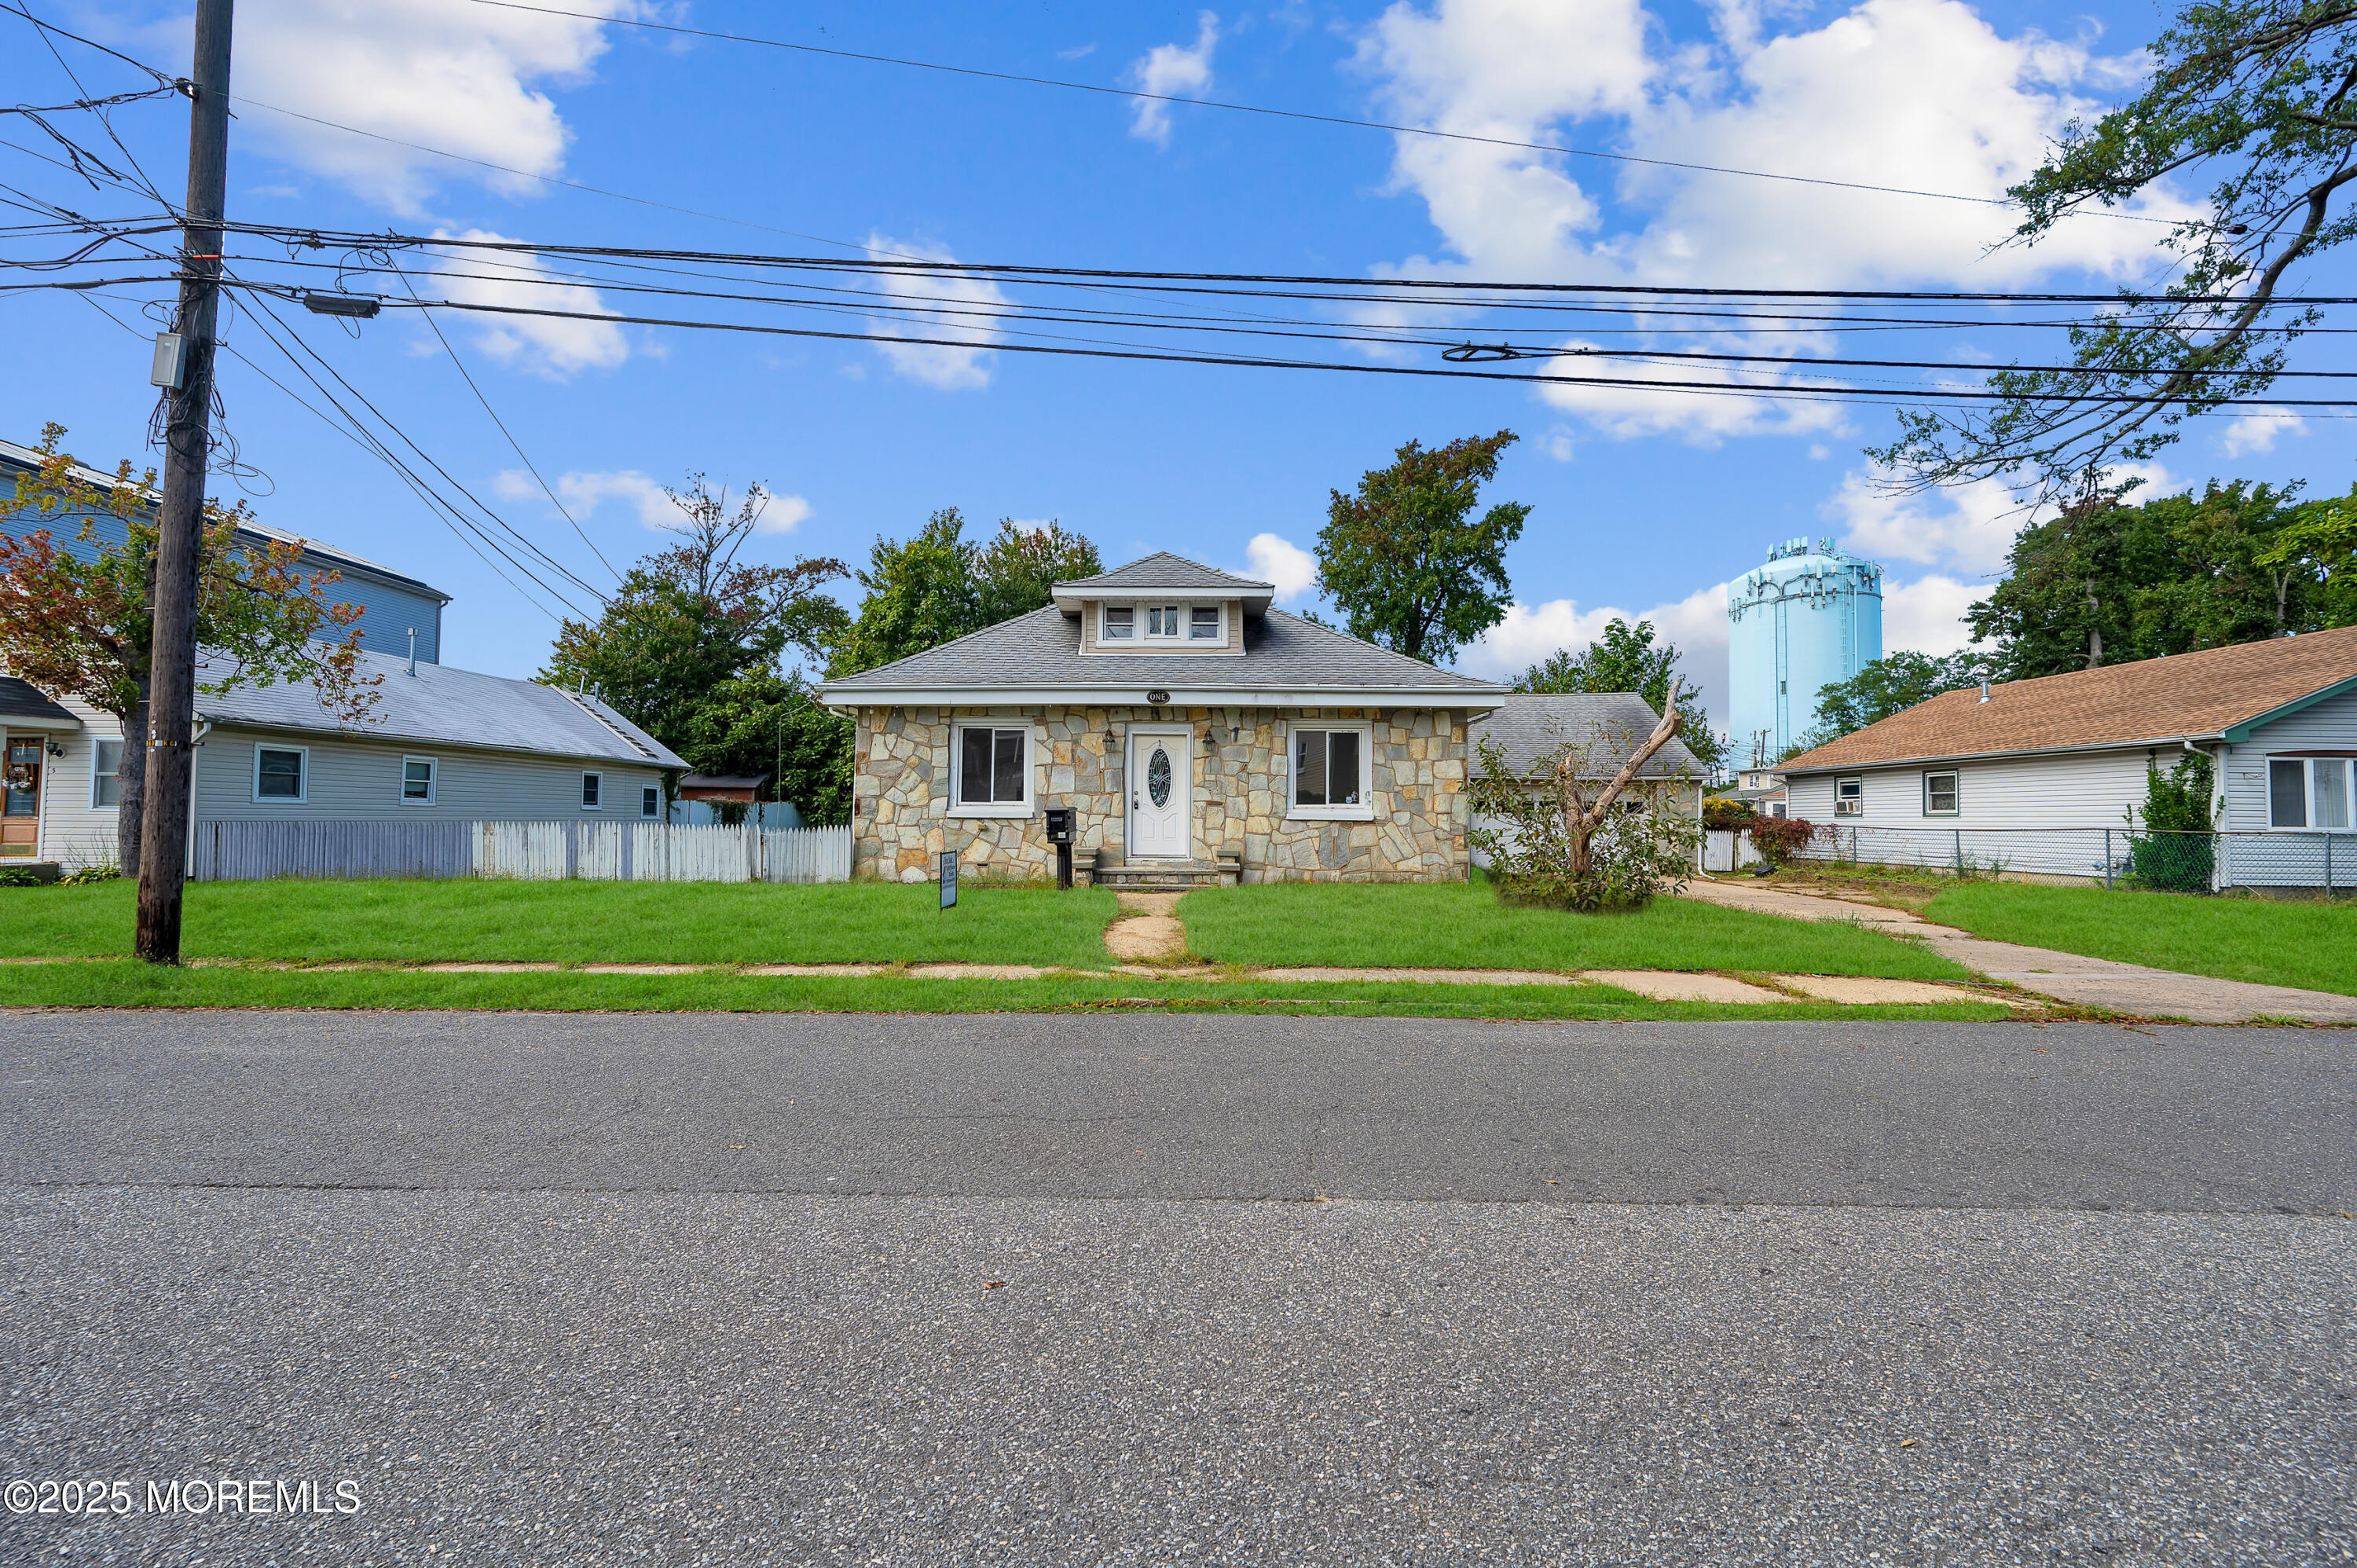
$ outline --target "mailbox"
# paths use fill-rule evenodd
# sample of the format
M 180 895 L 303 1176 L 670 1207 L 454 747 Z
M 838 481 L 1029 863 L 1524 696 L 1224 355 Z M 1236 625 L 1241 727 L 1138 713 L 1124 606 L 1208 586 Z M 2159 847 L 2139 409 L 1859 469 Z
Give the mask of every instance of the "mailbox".
M 1071 808 L 1049 808 L 1045 812 L 1047 840 L 1050 844 L 1070 845 L 1075 841 L 1076 811 Z

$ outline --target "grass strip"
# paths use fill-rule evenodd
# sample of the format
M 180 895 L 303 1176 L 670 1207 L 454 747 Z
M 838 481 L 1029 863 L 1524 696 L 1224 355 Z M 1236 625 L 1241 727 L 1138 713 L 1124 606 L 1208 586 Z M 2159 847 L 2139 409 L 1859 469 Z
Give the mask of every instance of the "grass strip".
M 318 972 L 228 968 L 164 969 L 128 961 L 0 967 L 0 1007 L 40 1007 L 936 1014 L 1149 1010 L 1348 1015 L 1640 1021 L 1733 1020 L 2003 1019 L 2013 1010 L 1993 1004 L 1868 1006 L 1808 1003 L 1747 1004 L 1653 1003 L 1609 987 L 1437 985 L 1405 983 L 1285 984 L 1156 982 L 1132 977 L 955 982 L 895 978 L 752 978 L 726 972 L 680 976 L 594 975 L 574 973 L 427 974 L 414 971 Z
M 1806 922 L 1684 899 L 1661 898 L 1641 912 L 1587 914 L 1501 906 L 1482 879 L 1471 884 L 1276 884 L 1191 892 L 1178 905 L 1189 950 L 1211 961 L 1257 966 L 1774 972 L 1932 980 L 1966 980 L 1968 972 L 1932 950 L 1845 921 Z
M 1968 882 L 1943 889 L 1932 902 L 1928 918 L 1990 940 L 2016 942 L 2186 973 L 2344 994 L 2357 994 L 2357 904 L 2244 898 L 1996 882 Z

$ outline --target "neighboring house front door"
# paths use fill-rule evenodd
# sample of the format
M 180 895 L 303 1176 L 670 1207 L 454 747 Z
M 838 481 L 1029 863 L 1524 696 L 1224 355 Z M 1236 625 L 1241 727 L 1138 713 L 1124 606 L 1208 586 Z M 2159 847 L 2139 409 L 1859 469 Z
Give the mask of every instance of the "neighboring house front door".
M 38 819 L 43 766 L 43 742 L 39 736 L 9 736 L 0 762 L 0 855 L 30 858 L 38 853 Z
M 1129 858 L 1188 858 L 1191 857 L 1190 737 L 1187 731 L 1131 731 L 1128 778 L 1130 795 Z

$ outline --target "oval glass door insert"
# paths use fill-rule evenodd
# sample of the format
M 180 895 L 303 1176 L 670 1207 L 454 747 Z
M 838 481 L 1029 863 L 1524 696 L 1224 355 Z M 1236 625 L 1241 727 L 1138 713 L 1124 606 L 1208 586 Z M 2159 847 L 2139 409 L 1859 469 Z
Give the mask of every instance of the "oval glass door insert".
M 1149 797 L 1157 809 L 1166 807 L 1170 798 L 1172 780 L 1172 770 L 1169 757 L 1166 750 L 1157 746 L 1152 754 L 1147 769 L 1147 783 Z

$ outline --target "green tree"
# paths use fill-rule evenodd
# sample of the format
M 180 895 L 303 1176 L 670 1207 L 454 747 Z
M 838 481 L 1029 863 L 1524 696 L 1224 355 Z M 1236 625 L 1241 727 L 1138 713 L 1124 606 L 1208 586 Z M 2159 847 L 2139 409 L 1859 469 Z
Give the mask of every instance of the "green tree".
M 963 520 L 955 507 L 934 511 L 920 532 L 903 542 L 877 537 L 867 569 L 856 574 L 866 593 L 853 621 L 828 661 L 828 675 L 838 678 L 889 663 L 967 634 L 981 626 L 981 596 L 975 575 L 977 549 L 963 538 Z
M 2298 567 L 2309 574 L 2314 585 L 2308 598 L 2319 627 L 2329 628 L 2357 624 L 2357 485 L 2346 496 L 2303 503 L 2256 560 L 2263 567 Z
M 1674 643 L 1655 644 L 1656 630 L 1652 622 L 1641 619 L 1633 626 L 1615 618 L 1598 639 L 1580 650 L 1560 650 L 1528 669 L 1512 683 L 1512 689 L 1524 693 L 1637 693 L 1659 714 L 1674 682 L 1681 652 Z M 1699 688 L 1681 690 L 1679 738 L 1706 768 L 1724 761 L 1726 746 L 1708 727 Z
M 1818 723 L 1796 748 L 1805 751 L 1876 723 L 1944 693 L 1977 684 L 1975 671 L 1984 657 L 1969 650 L 1941 657 L 1903 650 L 1869 662 L 1846 681 L 1825 684 L 1817 694 Z
M 812 824 L 839 824 L 850 819 L 853 725 L 816 703 L 808 682 L 800 675 L 764 671 L 719 683 L 686 710 L 675 750 L 699 773 L 770 776 L 770 798 L 791 802 Z
M 682 542 L 636 563 L 594 623 L 563 622 L 542 681 L 591 688 L 648 733 L 685 757 L 693 717 L 716 689 L 745 677 L 776 675 L 790 650 L 816 660 L 838 639 L 845 618 L 841 607 L 820 589 L 846 572 L 841 561 L 802 557 L 787 565 L 748 565 L 737 557 L 756 532 L 769 497 L 754 484 L 732 514 L 725 492 L 714 492 L 701 474 L 691 474 L 685 491 L 666 491 L 682 513 L 671 529 Z
M 13 498 L 0 507 L 0 667 L 54 696 L 72 696 L 116 717 L 125 740 L 118 777 L 117 858 L 124 875 L 136 877 L 140 861 L 153 647 L 156 485 L 153 469 L 135 479 L 126 459 L 103 489 L 81 478 L 75 459 L 61 449 L 64 426 L 45 424 L 36 467 L 19 474 Z M 211 660 L 197 689 L 201 695 L 287 682 L 312 685 L 326 711 L 357 725 L 378 700 L 382 677 L 361 672 L 358 607 L 328 599 L 339 574 L 302 572 L 300 543 L 237 538 L 247 513 L 207 500 L 199 523 L 196 641 Z M 102 516 L 122 522 L 126 537 L 122 544 L 101 543 L 97 522 Z M 81 550 L 59 546 L 57 527 L 70 527 Z
M 990 626 L 1051 604 L 1053 585 L 1097 575 L 1104 569 L 1096 547 L 1087 538 L 1062 529 L 1057 520 L 1028 530 L 1010 519 L 1001 519 L 998 534 L 978 553 L 974 564 L 977 590 L 977 626 Z
M 2007 575 L 1966 617 L 1975 639 L 1995 640 L 1997 664 L 2008 680 L 2027 678 L 2265 639 L 2330 625 L 2327 575 L 2313 555 L 2293 549 L 2276 557 L 2285 532 L 2304 515 L 2293 488 L 2212 481 L 2201 493 L 2160 497 L 2133 507 L 2109 499 L 2083 503 L 2018 534 L 2011 549 Z
M 1531 507 L 1522 503 L 1500 503 L 1471 521 L 1480 486 L 1494 478 L 1501 450 L 1518 438 L 1509 430 L 1491 436 L 1464 438 L 1428 451 L 1414 439 L 1398 448 L 1393 465 L 1363 474 L 1354 496 L 1332 491 L 1329 521 L 1318 536 L 1319 586 L 1344 613 L 1349 633 L 1432 664 L 1448 660 L 1461 646 L 1502 619 L 1512 596 L 1502 556 L 1520 534 Z
M 1902 435 L 1875 455 L 1907 489 L 1993 477 L 2051 499 L 2091 499 L 2105 491 L 2109 469 L 2151 456 L 2174 441 L 2183 417 L 2264 393 L 2285 365 L 2289 347 L 2319 313 L 2277 298 L 2287 274 L 2357 234 L 2341 193 L 2357 173 L 2357 6 L 2341 0 L 2188 0 L 2147 52 L 2153 67 L 2135 98 L 2095 121 L 2067 125 L 2047 163 L 2009 192 L 2025 212 L 2012 242 L 2032 246 L 2067 219 L 2118 207 L 2169 178 L 2211 179 L 2209 199 L 2166 233 L 2170 283 L 2156 294 L 2123 290 L 2118 304 L 2072 329 L 2071 366 L 2002 370 L 1987 384 L 2006 398 L 1982 413 L 1914 412 L 1902 414 Z

